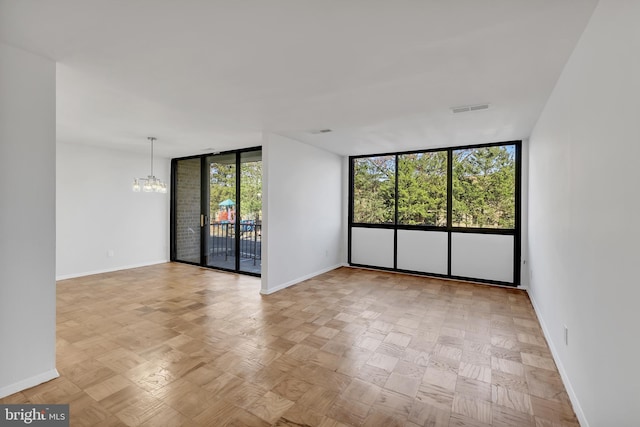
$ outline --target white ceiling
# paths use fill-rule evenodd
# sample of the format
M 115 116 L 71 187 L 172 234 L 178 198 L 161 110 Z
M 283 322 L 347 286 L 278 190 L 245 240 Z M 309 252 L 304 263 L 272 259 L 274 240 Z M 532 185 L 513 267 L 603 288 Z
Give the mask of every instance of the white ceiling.
M 120 150 L 148 151 L 147 135 L 157 136 L 156 153 L 169 157 L 260 145 L 263 131 L 285 135 L 342 154 L 362 154 L 472 143 L 520 139 L 528 137 L 562 69 L 585 26 L 597 0 L 185 0 L 0 0 L 0 41 L 57 60 L 57 135 L 59 141 L 109 146 Z M 490 110 L 454 115 L 448 107 L 490 102 Z M 332 133 L 313 135 L 309 131 L 330 127 Z

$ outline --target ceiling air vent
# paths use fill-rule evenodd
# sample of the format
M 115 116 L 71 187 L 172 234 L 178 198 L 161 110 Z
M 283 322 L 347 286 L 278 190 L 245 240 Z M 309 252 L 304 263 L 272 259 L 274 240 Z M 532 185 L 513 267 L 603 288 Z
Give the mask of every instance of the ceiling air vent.
M 309 132 L 314 135 L 321 134 L 329 133 L 332 132 L 332 129 L 324 128 L 326 129 L 322 129 L 312 130 Z
M 473 111 L 484 110 L 489 108 L 489 104 L 477 104 L 475 105 L 470 105 L 455 107 L 451 107 L 452 112 L 455 113 L 460 113 Z

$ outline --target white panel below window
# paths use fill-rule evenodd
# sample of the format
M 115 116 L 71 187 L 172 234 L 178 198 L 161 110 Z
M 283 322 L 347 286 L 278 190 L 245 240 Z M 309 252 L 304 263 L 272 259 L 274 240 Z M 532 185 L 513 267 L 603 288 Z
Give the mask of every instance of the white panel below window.
M 508 235 L 477 234 L 469 233 L 452 233 L 452 248 L 451 253 L 452 275 L 457 276 L 513 283 L 514 247 L 514 236 Z
M 370 266 L 394 268 L 394 231 L 389 229 L 365 228 L 352 227 L 351 250 L 351 262 L 355 264 L 360 264 Z
M 437 274 L 447 274 L 448 237 L 448 233 L 444 232 L 415 230 L 398 230 L 397 265 L 398 269 Z

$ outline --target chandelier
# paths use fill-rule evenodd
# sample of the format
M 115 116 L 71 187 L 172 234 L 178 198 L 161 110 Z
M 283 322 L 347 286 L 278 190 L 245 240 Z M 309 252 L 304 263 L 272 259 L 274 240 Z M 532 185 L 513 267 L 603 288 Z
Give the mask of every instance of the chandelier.
M 165 183 L 159 179 L 154 176 L 153 171 L 153 149 L 154 141 L 158 138 L 152 137 L 147 138 L 151 143 L 151 173 L 145 178 L 135 178 L 133 182 L 132 190 L 135 192 L 148 192 L 167 193 L 167 187 Z

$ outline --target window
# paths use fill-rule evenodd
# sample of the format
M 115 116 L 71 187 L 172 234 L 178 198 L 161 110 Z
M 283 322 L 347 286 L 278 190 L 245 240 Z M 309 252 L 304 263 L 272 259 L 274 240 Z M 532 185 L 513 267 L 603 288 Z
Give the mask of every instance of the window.
M 348 261 L 350 265 L 507 285 L 516 285 L 520 282 L 521 254 L 520 205 L 521 141 L 495 143 L 350 157 L 349 219 L 348 230 Z
M 452 226 L 463 227 L 508 229 L 515 229 L 515 189 L 516 185 L 515 160 L 515 145 L 490 146 L 489 147 L 453 150 L 453 172 L 452 187 L 453 195 L 452 218 Z
M 353 222 L 368 224 L 395 224 L 395 156 L 375 156 L 377 157 L 356 158 L 353 162 Z
M 447 226 L 447 151 L 433 152 L 405 154 L 398 156 L 398 224 L 410 225 Z

